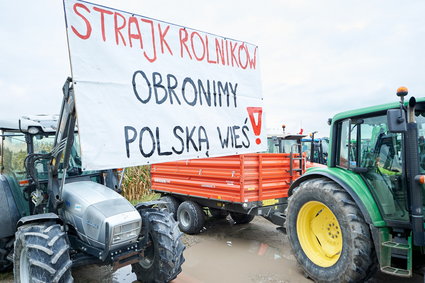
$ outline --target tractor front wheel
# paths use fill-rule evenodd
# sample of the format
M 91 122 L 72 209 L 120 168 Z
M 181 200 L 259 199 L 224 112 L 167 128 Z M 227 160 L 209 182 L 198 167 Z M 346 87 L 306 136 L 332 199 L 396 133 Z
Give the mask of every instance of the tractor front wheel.
M 61 225 L 54 223 L 33 223 L 19 227 L 16 233 L 15 241 L 14 260 L 14 270 L 15 282 L 65 282 L 63 283 L 73 282 L 71 271 L 72 262 L 69 255 L 69 247 L 66 235 L 63 231 Z
M 176 278 L 178 274 L 182 271 L 181 266 L 184 261 L 183 252 L 185 248 L 181 240 L 182 233 L 179 231 L 178 225 L 169 212 L 163 209 L 161 210 L 153 208 L 146 208 L 139 211 L 142 218 L 142 229 L 141 234 L 146 240 L 142 258 L 138 263 L 132 264 L 132 271 L 137 275 L 137 280 L 143 283 L 157 283 L 168 282 Z
M 359 208 L 349 194 L 333 181 L 323 178 L 309 180 L 302 182 L 289 199 L 286 226 L 292 250 L 297 260 L 309 277 L 316 281 L 323 282 L 362 282 L 374 273 L 377 260 L 369 229 Z

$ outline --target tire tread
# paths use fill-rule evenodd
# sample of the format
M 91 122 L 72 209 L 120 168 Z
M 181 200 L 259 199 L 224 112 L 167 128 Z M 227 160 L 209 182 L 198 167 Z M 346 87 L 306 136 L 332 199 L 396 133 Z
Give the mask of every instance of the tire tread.
M 355 202 L 347 192 L 335 182 L 326 178 L 319 178 L 303 181 L 293 192 L 288 201 L 286 229 L 287 229 L 292 250 L 299 263 L 305 272 L 314 280 L 318 282 L 362 282 L 373 275 L 377 268 L 377 261 L 376 254 L 368 225 L 364 219 L 363 215 Z M 298 241 L 296 229 L 296 223 L 297 211 L 291 208 L 300 206 L 308 201 L 303 202 L 308 196 L 319 201 L 333 199 L 331 202 L 336 203 L 347 221 L 347 225 L 352 243 L 350 251 L 346 252 L 346 262 L 340 263 L 340 259 L 334 266 L 328 268 L 319 267 L 309 260 L 303 251 Z M 333 273 L 328 271 L 340 264 L 342 264 L 346 265 L 340 270 L 333 269 Z M 301 204 L 296 203 L 301 201 Z
M 157 248 L 155 250 L 156 253 L 153 265 L 149 270 L 145 270 L 140 264 L 132 264 L 132 269 L 140 282 L 147 283 L 153 283 L 168 282 L 176 278 L 181 271 L 181 266 L 185 260 L 183 254 L 185 247 L 181 240 L 182 233 L 180 231 L 178 227 L 178 223 L 174 220 L 172 216 L 168 211 L 151 208 L 141 210 L 142 221 L 148 221 L 150 228 L 149 228 L 154 241 L 156 241 Z
M 33 282 L 73 282 L 71 271 L 72 262 L 69 256 L 69 245 L 65 234 L 62 230 L 62 226 L 56 223 L 46 222 L 47 223 L 27 224 L 18 228 L 15 239 L 14 267 L 15 281 L 20 283 L 20 258 L 22 249 L 27 248 L 27 254 L 29 266 L 29 276 Z

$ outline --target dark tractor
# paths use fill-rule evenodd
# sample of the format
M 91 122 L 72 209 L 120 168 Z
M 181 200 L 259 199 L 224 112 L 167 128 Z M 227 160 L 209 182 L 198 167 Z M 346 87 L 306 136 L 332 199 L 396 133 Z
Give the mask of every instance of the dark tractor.
M 116 170 L 96 171 L 82 171 L 78 139 L 75 131 L 76 117 L 71 79 L 67 79 L 63 89 L 64 97 L 60 116 L 43 116 L 27 117 L 15 122 L 4 122 L 0 123 L 1 137 L 0 212 L 0 271 L 5 271 L 14 267 L 15 282 L 73 282 L 71 267 L 89 264 L 110 265 L 115 269 L 131 264 L 140 282 L 167 282 L 175 278 L 181 271 L 184 246 L 181 241 L 181 233 L 176 222 L 170 214 L 156 207 L 156 202 L 140 203 L 134 206 L 119 194 L 119 175 Z

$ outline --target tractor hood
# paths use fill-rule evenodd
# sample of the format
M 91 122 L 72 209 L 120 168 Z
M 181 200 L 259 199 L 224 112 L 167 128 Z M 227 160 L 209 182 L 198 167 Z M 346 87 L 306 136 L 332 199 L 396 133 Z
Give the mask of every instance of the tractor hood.
M 64 185 L 63 192 L 63 199 L 65 203 L 65 208 L 64 217 L 67 223 L 73 226 L 77 232 L 80 239 L 96 247 L 113 249 L 126 244 L 136 241 L 140 231 L 141 223 L 141 217 L 137 210 L 122 196 L 104 185 L 89 181 L 82 181 L 80 182 L 68 183 Z

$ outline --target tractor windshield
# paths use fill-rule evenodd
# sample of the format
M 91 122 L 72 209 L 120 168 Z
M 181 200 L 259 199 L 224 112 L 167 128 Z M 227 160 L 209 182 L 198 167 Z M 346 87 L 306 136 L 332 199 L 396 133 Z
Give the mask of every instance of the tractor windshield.
M 48 134 L 28 135 L 26 140 L 25 134 L 14 131 L 2 131 L 2 138 L 1 167 L 2 172 L 14 176 L 18 181 L 26 179 L 27 177 L 25 166 L 25 159 L 28 153 L 45 154 L 49 153 L 53 148 L 55 136 L 54 134 Z M 72 176 L 83 175 L 93 173 L 87 171 L 83 172 L 81 169 L 81 162 L 79 142 L 78 138 L 76 136 L 71 152 L 70 162 L 67 176 Z M 36 161 L 35 167 L 37 176 L 40 181 L 48 179 L 48 169 L 49 159 L 40 159 Z M 61 174 L 61 168 L 59 173 Z
M 267 153 L 290 153 L 291 151 L 292 146 L 297 144 L 297 140 L 291 139 L 285 139 L 281 137 L 277 137 L 275 136 L 273 137 L 269 137 L 267 138 L 268 144 L 268 148 Z
M 71 150 L 71 154 L 68 167 L 67 176 L 72 176 L 83 175 L 93 173 L 86 171 L 82 172 L 81 162 L 79 140 L 77 134 L 75 134 L 74 143 Z M 33 138 L 33 143 L 34 153 L 39 153 L 43 154 L 48 153 L 52 150 L 55 138 L 54 133 L 49 135 L 35 135 Z M 41 159 L 36 164 L 36 168 L 39 180 L 48 179 L 48 166 L 49 160 Z M 59 175 L 61 175 L 62 171 L 60 166 L 59 171 Z

